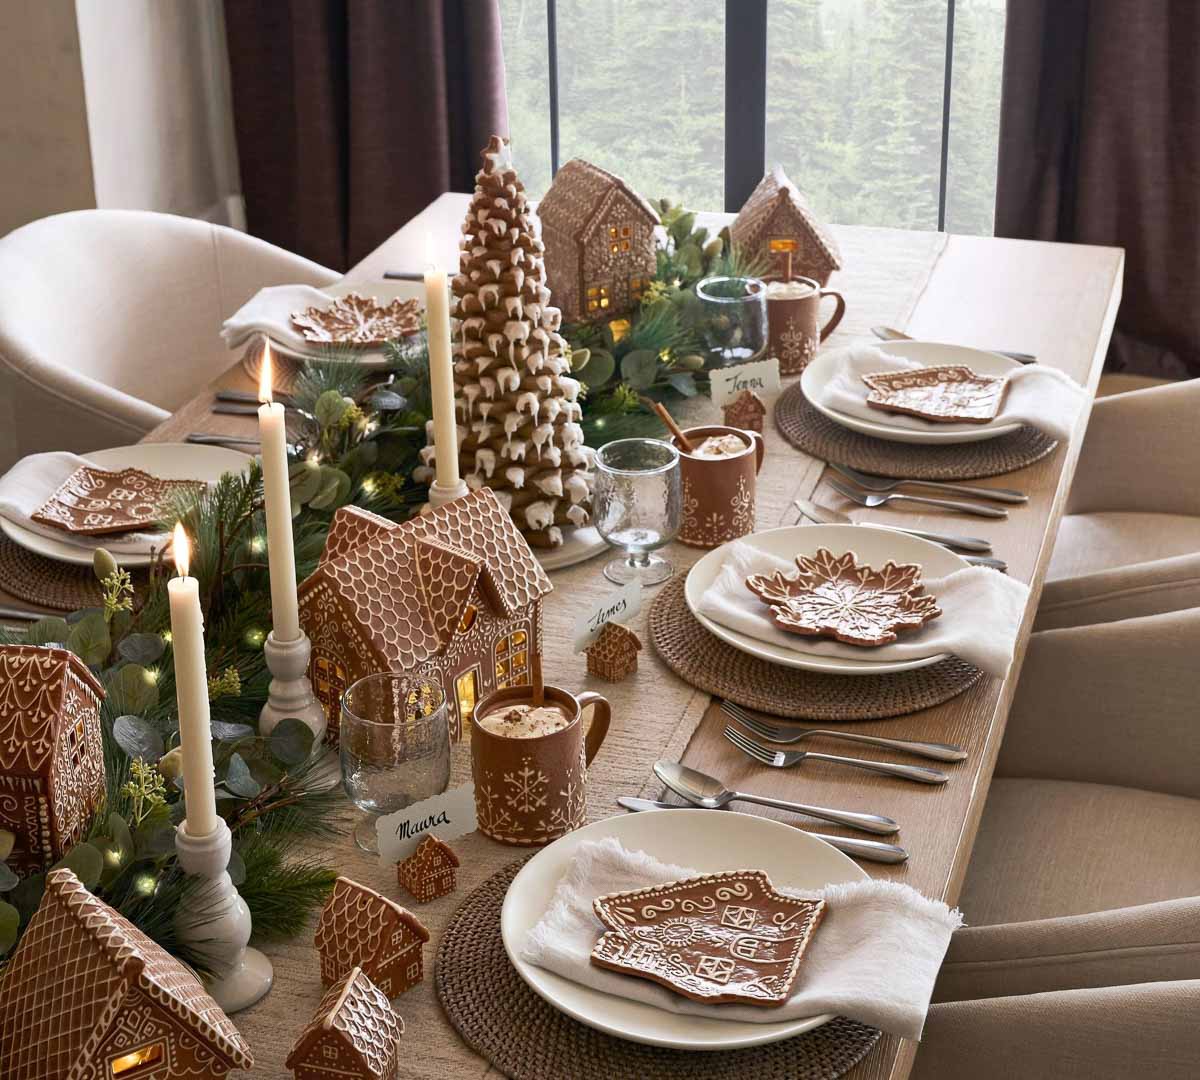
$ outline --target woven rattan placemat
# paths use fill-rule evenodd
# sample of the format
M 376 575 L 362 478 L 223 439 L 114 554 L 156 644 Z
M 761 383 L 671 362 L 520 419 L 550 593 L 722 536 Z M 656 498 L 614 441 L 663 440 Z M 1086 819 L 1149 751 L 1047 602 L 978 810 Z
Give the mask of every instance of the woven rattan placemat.
M 1058 443 L 1034 428 L 1025 426 L 1013 433 L 984 441 L 935 446 L 887 441 L 864 435 L 837 424 L 813 407 L 804 395 L 798 380 L 777 399 L 774 411 L 775 424 L 787 441 L 806 453 L 822 461 L 833 462 L 885 477 L 951 481 L 986 477 L 1007 473 L 1034 463 L 1051 452 Z
M 865 1056 L 879 1037 L 877 1029 L 840 1017 L 808 1033 L 766 1046 L 723 1052 L 683 1052 L 625 1041 L 585 1026 L 554 1009 L 523 982 L 507 958 L 500 933 L 500 912 L 507 889 L 524 859 L 503 868 L 470 893 L 445 930 L 437 954 L 435 975 L 438 997 L 449 1020 L 470 1047 L 513 1080 L 789 1080 L 827 1080 L 841 1076 Z
M 102 604 L 102 591 L 91 567 L 61 563 L 28 551 L 5 537 L 0 536 L 0 587 L 15 597 L 31 604 L 67 612 Z M 132 571 L 135 589 L 145 584 L 145 571 Z
M 685 596 L 685 579 L 681 577 L 664 585 L 649 612 L 649 629 L 655 649 L 668 666 L 693 686 L 751 709 L 787 718 L 829 721 L 871 720 L 901 715 L 938 705 L 971 688 L 982 676 L 982 671 L 955 656 L 916 670 L 883 675 L 841 676 L 784 667 L 743 653 L 706 630 L 689 611 Z

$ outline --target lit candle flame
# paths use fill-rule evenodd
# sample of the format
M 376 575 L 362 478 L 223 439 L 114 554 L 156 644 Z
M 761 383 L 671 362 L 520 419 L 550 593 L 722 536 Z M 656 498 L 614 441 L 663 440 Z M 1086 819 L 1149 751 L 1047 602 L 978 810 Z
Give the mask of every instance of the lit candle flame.
M 187 535 L 181 523 L 177 523 L 174 530 L 172 547 L 175 566 L 180 576 L 187 577 L 190 563 L 190 543 Z
M 259 401 L 265 403 L 273 402 L 273 393 L 272 389 L 273 379 L 271 355 L 269 345 L 269 339 L 264 339 L 264 346 L 260 371 L 259 390 Z

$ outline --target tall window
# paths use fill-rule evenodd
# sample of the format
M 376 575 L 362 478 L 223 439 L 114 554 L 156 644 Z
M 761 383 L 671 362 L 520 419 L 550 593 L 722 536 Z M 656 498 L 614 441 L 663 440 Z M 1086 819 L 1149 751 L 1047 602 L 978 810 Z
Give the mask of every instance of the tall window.
M 502 689 L 510 686 L 527 684 L 529 680 L 528 636 L 526 630 L 518 630 L 498 640 L 495 647 L 495 667 L 497 688 Z
M 758 0 L 501 0 L 513 154 L 533 196 L 544 193 L 555 165 L 580 156 L 622 175 L 646 198 L 669 196 L 694 209 L 737 210 L 740 200 L 725 206 L 726 162 L 744 161 L 745 125 L 725 122 L 725 85 L 731 73 L 739 90 L 747 80 L 765 89 L 766 106 L 757 146 L 765 168 L 777 162 L 809 196 L 821 217 L 837 222 L 986 234 L 992 232 L 1005 0 L 766 0 L 766 71 L 753 56 L 728 56 L 726 33 L 726 2 L 740 19 Z M 558 161 L 552 161 L 552 131 L 557 130 Z

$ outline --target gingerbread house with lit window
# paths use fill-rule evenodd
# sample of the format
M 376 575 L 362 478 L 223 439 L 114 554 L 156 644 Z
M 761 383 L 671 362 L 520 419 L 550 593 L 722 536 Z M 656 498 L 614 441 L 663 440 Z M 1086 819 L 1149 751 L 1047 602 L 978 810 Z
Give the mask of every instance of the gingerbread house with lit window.
M 99 715 L 104 690 L 79 657 L 65 649 L 27 645 L 0 645 L 0 827 L 14 833 L 15 843 L 7 863 L 19 876 L 41 870 L 58 860 L 83 836 L 105 793 L 105 774 Z
M 580 158 L 563 164 L 536 210 L 541 221 L 547 280 L 556 304 L 567 322 L 595 321 L 616 317 L 635 307 L 656 272 L 656 227 L 660 221 L 653 208 L 622 179 Z
M 553 586 L 512 519 L 489 489 L 482 489 L 405 523 L 396 523 L 355 507 L 344 507 L 335 514 L 318 567 L 299 589 L 301 624 L 311 642 L 310 681 L 327 714 L 329 738 L 336 742 L 341 695 L 356 680 L 370 674 L 399 671 L 438 680 L 445 691 L 452 739 L 460 738 L 477 701 L 495 689 L 530 683 L 534 660 L 541 652 L 541 601 Z
M 825 287 L 831 274 L 842 266 L 839 249 L 829 229 L 816 216 L 802 193 L 785 174 L 781 166 L 777 165 L 758 184 L 730 226 L 731 241 L 738 250 L 749 256 L 760 256 L 770 267 L 764 276 L 771 280 L 784 280 L 790 277 L 809 277 Z
M 63 868 L 48 873 L 43 898 L 0 978 L 0 1076 L 7 1080 L 165 1080 L 181 1077 L 219 1080 L 232 1070 L 252 1069 L 252 1051 L 228 1017 L 202 986 L 193 972 L 87 890 L 70 870 Z

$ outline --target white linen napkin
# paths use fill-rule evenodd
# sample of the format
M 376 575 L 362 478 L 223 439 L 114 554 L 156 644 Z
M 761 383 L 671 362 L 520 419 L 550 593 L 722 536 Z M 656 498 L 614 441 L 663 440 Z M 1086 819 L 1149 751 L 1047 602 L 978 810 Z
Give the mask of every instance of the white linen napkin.
M 327 344 L 309 341 L 291 322 L 291 315 L 296 312 L 302 312 L 311 307 L 326 308 L 332 303 L 331 297 L 318 289 L 305 285 L 283 285 L 262 288 L 222 325 L 221 335 L 228 349 L 236 349 L 254 336 L 265 335 L 293 352 L 307 356 L 320 357 L 330 348 Z M 356 354 L 361 359 L 383 357 L 380 350 L 366 350 L 356 347 Z M 369 286 L 364 285 L 362 292 L 369 295 Z
M 1023 423 L 1037 428 L 1049 436 L 1061 440 L 1069 437 L 1085 398 L 1084 390 L 1061 371 L 1031 363 L 1014 369 L 1008 377 L 1008 387 L 994 423 Z M 865 420 L 918 431 L 936 431 L 942 424 L 909 415 L 883 411 L 867 404 L 868 389 L 861 376 L 875 373 L 909 370 L 925 366 L 910 359 L 890 354 L 874 346 L 861 344 L 842 348 L 828 358 L 836 374 L 815 392 L 821 404 L 836 411 Z
M 160 532 L 139 532 L 93 536 L 74 533 L 35 521 L 30 517 L 76 470 L 91 463 L 84 458 L 68 452 L 53 452 L 31 455 L 20 460 L 0 478 L 0 516 L 40 535 L 89 551 L 102 547 L 113 553 L 126 554 L 148 554 L 151 547 L 162 548 L 169 540 L 168 534 Z
M 695 1002 L 649 981 L 591 965 L 589 955 L 604 928 L 594 914 L 591 903 L 597 896 L 671 882 L 698 875 L 696 870 L 665 863 L 643 852 L 626 850 L 614 836 L 580 844 L 545 913 L 528 935 L 521 954 L 527 961 L 570 980 L 619 997 L 644 1002 L 668 1011 L 730 1020 L 769 1023 L 829 1013 L 846 1016 L 904 1038 L 920 1038 L 934 983 L 953 931 L 963 924 L 961 914 L 903 884 L 869 879 L 810 891 L 780 888 L 788 896 L 826 899 L 828 907 L 803 958 L 793 995 L 782 1005 L 774 1008 Z
M 1003 678 L 1011 663 L 1019 626 L 1028 596 L 1028 586 L 992 569 L 973 565 L 941 578 L 921 579 L 925 592 L 935 597 L 941 614 L 917 630 L 903 631 L 894 643 L 872 647 L 853 646 L 824 637 L 803 636 L 781 630 L 772 620 L 769 607 L 746 587 L 745 579 L 752 574 L 795 573 L 795 564 L 739 540 L 727 546 L 721 570 L 698 604 L 700 612 L 724 626 L 776 646 L 805 653 L 864 661 L 900 661 L 917 659 L 944 652 L 956 655 L 992 675 Z

